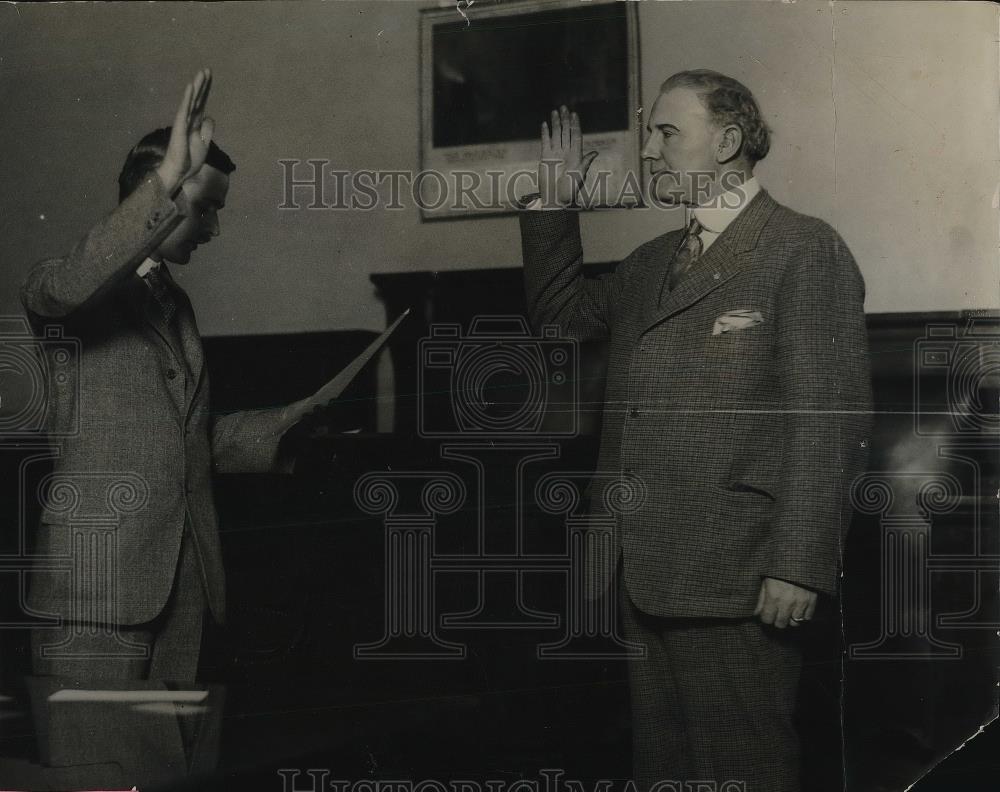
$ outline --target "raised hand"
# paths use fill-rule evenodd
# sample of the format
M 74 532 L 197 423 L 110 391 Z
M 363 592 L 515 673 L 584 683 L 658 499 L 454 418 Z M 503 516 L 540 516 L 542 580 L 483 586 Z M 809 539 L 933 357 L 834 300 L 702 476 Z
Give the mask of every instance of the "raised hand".
M 214 130 L 214 121 L 204 114 L 212 78 L 210 69 L 200 69 L 186 88 L 176 114 L 164 159 L 156 171 L 169 192 L 174 195 L 186 179 L 197 173 L 205 161 Z
M 565 207 L 573 205 L 585 180 L 589 167 L 598 154 L 595 150 L 583 155 L 582 148 L 582 134 L 578 114 L 569 112 L 565 105 L 557 111 L 553 109 L 551 117 L 551 131 L 548 124 L 543 122 L 541 132 L 541 155 L 538 170 L 538 187 L 544 207 Z

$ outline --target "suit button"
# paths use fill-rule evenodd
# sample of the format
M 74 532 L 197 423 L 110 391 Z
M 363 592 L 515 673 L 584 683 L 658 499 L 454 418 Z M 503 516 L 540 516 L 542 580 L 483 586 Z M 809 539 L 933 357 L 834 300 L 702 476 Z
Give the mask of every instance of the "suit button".
M 166 375 L 169 380 L 173 380 L 177 377 L 177 373 L 175 369 L 171 368 L 166 371 Z
M 635 407 L 631 407 L 629 411 L 629 417 L 634 418 L 638 417 L 640 413 L 639 409 Z

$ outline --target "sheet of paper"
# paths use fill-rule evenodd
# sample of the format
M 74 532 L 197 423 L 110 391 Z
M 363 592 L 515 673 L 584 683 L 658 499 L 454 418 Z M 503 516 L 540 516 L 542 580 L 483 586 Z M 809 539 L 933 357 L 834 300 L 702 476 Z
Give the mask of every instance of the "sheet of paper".
M 383 347 L 395 331 L 411 312 L 408 308 L 360 354 L 333 378 L 308 398 L 290 406 L 281 430 L 283 435 L 313 408 L 324 406 L 341 395 L 348 386 Z

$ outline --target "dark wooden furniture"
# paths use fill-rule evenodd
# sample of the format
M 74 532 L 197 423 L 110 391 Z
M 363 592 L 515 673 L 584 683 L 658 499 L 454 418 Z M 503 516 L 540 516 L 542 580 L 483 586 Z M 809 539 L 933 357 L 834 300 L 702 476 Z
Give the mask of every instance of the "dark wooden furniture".
M 540 767 L 561 767 L 571 779 L 623 777 L 629 768 L 629 717 L 623 660 L 539 661 L 535 646 L 558 638 L 560 628 L 542 623 L 506 630 L 455 627 L 447 634 L 468 648 L 464 659 L 357 659 L 356 646 L 379 641 L 386 618 L 386 522 L 358 507 L 356 482 L 369 471 L 455 474 L 473 492 L 478 483 L 473 466 L 442 453 L 447 438 L 419 437 L 418 407 L 447 412 L 451 402 L 418 394 L 420 341 L 432 325 L 453 324 L 466 334 L 476 316 L 524 316 L 520 269 L 372 275 L 390 321 L 409 306 L 415 314 L 392 344 L 397 426 L 391 435 L 374 435 L 376 380 L 370 369 L 343 402 L 344 425 L 365 430 L 353 437 L 317 439 L 304 445 L 295 475 L 220 476 L 216 490 L 229 583 L 230 623 L 206 636 L 203 675 L 229 686 L 223 765 L 236 780 L 275 779 L 275 767 L 338 767 L 339 778 L 490 778 L 502 769 L 536 778 Z M 1000 313 L 875 314 L 868 318 L 877 409 L 870 468 L 897 495 L 897 508 L 859 514 L 847 543 L 843 601 L 829 604 L 824 628 L 813 631 L 803 683 L 802 719 L 808 790 L 835 791 L 842 776 L 836 726 L 843 710 L 850 789 L 902 788 L 974 730 L 993 709 L 999 551 L 996 512 L 998 436 L 996 383 Z M 282 403 L 309 393 L 368 343 L 373 333 L 329 333 L 205 339 L 215 405 L 219 412 Z M 914 649 L 913 656 L 877 660 L 858 655 L 844 661 L 848 693 L 840 697 L 842 650 L 877 644 L 885 626 L 885 540 L 890 534 L 913 542 L 900 562 L 912 565 L 914 552 L 925 552 L 922 581 L 930 587 L 933 638 L 963 647 L 960 657 L 936 659 L 927 626 L 914 620 L 893 628 L 900 645 Z M 524 450 L 493 444 L 489 497 L 441 519 L 440 554 L 474 554 L 481 537 L 502 553 L 519 505 L 507 474 Z M 594 458 L 603 378 L 602 348 L 597 344 L 582 350 L 583 416 L 576 435 L 537 440 L 557 445 L 559 456 L 538 461 L 531 480 L 557 469 L 586 470 Z M 40 438 L 24 438 L 1 454 L 5 526 L 16 525 L 18 467 Z M 438 597 L 442 612 L 474 607 L 481 594 L 473 572 L 442 574 Z M 537 573 L 528 581 L 526 605 L 539 613 L 560 611 L 565 588 Z M 533 512 L 530 518 L 535 551 L 560 553 L 562 522 Z M 25 667 L 17 629 L 4 631 L 4 688 L 16 691 L 15 675 Z M 841 605 L 847 631 L 842 641 L 835 625 Z M 920 603 L 911 599 L 907 615 L 917 618 Z M 483 514 L 483 535 L 473 529 Z M 933 542 L 919 550 L 920 535 Z

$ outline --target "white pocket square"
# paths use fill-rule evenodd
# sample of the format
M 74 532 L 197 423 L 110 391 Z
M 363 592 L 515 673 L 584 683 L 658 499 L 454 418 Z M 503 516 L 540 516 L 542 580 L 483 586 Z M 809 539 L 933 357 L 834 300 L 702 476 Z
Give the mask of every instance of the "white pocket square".
M 743 310 L 736 310 L 727 312 L 719 316 L 715 321 L 712 332 L 713 337 L 721 334 L 735 330 L 739 330 L 763 323 L 763 319 L 762 315 L 759 311 Z

